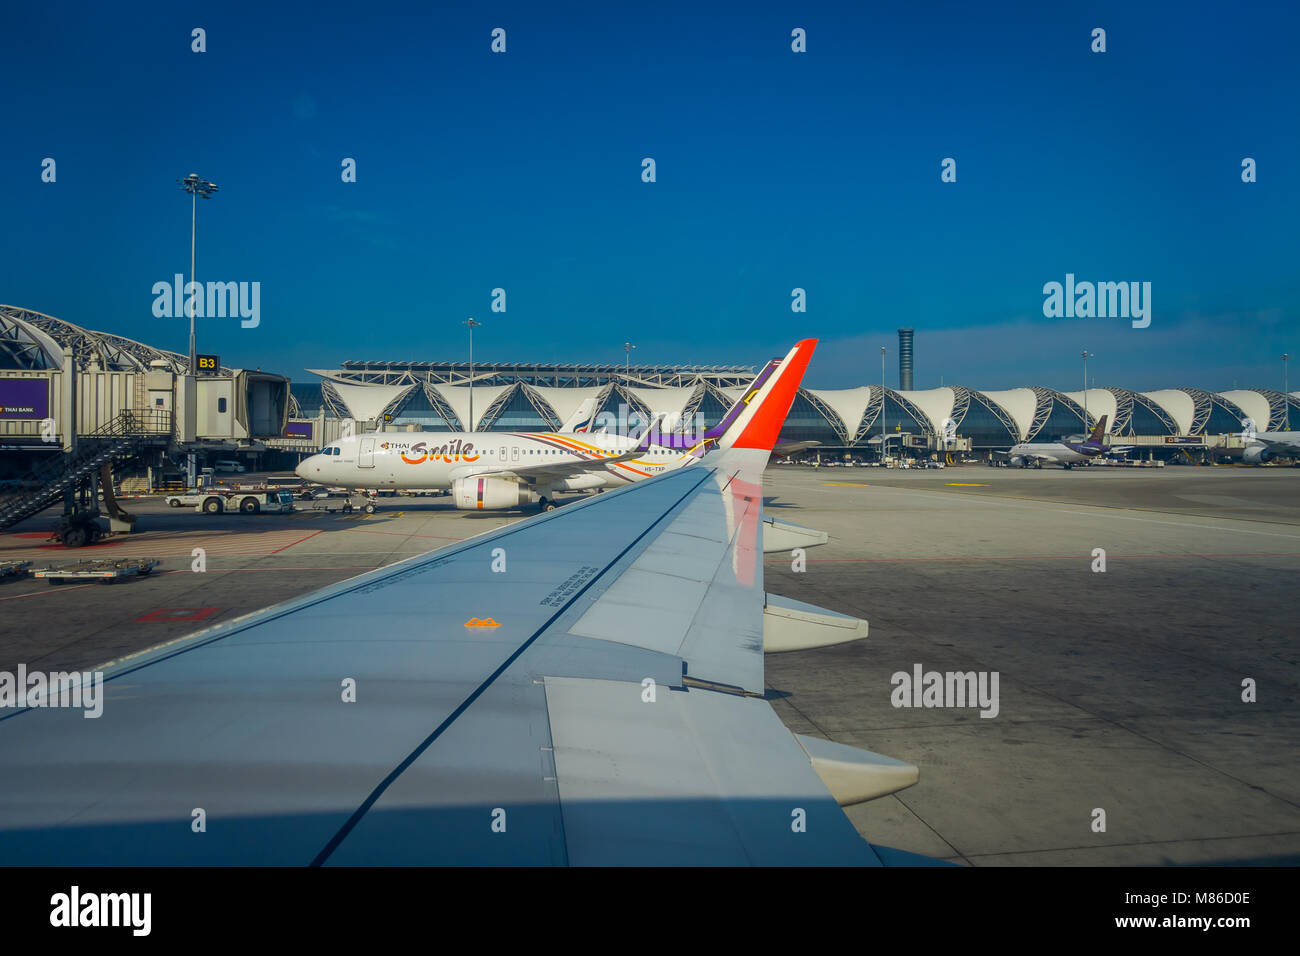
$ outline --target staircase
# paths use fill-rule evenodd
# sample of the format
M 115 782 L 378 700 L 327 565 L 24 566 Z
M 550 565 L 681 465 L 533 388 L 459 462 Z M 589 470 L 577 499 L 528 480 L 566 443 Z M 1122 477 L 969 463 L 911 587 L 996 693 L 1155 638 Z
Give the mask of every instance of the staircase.
M 63 455 L 36 470 L 37 488 L 0 495 L 0 531 L 59 503 L 68 491 L 75 491 L 89 484 L 104 465 L 129 461 L 138 457 L 144 452 L 167 444 L 171 436 L 171 412 L 147 408 L 143 410 L 125 410 L 91 434 L 79 437 L 76 451 L 70 455 Z

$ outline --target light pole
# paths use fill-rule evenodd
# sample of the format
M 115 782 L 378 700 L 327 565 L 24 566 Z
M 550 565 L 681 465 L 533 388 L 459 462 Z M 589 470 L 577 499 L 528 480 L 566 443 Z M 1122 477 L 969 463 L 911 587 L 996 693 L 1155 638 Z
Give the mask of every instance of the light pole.
M 1087 374 L 1087 359 L 1096 356 L 1085 349 L 1082 351 L 1083 369 L 1083 389 L 1084 425 L 1085 438 L 1089 430 L 1089 418 L 1087 400 L 1088 381 Z
M 637 346 L 626 341 L 624 345 L 625 353 L 625 385 L 630 377 L 630 351 L 636 349 Z
M 1289 353 L 1283 353 L 1282 358 L 1284 369 L 1284 390 L 1283 394 L 1284 402 L 1284 416 L 1283 431 L 1289 431 L 1289 404 L 1290 400 L 1289 387 L 1289 370 L 1288 366 L 1289 358 Z
M 482 325 L 471 317 L 463 322 L 469 329 L 469 422 L 465 423 L 467 431 L 475 431 L 475 422 L 473 412 L 473 394 L 474 372 L 473 349 L 473 329 Z
M 216 184 L 203 180 L 194 172 L 181 180 L 177 180 L 183 190 L 192 196 L 192 225 L 190 289 L 195 294 L 190 296 L 189 311 L 190 315 L 189 346 L 189 358 L 188 375 L 197 376 L 195 316 L 195 308 L 194 295 L 198 295 L 194 285 L 195 279 L 196 204 L 198 196 L 207 199 L 220 188 Z
M 881 361 L 881 409 L 880 413 L 881 423 L 881 465 L 885 465 L 886 442 L 887 438 L 886 433 L 885 418 L 886 414 L 885 393 L 885 364 L 886 348 L 882 346 L 880 349 Z

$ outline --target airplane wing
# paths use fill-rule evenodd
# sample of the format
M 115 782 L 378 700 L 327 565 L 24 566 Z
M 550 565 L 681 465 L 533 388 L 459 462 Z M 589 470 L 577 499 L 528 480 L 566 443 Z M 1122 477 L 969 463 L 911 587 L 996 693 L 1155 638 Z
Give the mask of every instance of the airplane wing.
M 1273 450 L 1281 450 L 1289 452 L 1293 454 L 1300 453 L 1300 443 L 1293 438 L 1289 437 L 1284 439 L 1272 436 L 1264 432 L 1257 432 L 1253 437 L 1254 441 L 1262 443 L 1266 445 Z
M 777 456 L 785 457 L 803 450 L 821 445 L 821 441 L 809 440 L 797 441 L 778 442 L 774 447 L 772 453 Z
M 364 575 L 118 662 L 105 675 L 101 717 L 86 720 L 81 709 L 30 707 L 0 717 L 0 862 L 51 865 L 294 864 L 873 864 L 895 858 L 863 841 L 839 807 L 914 783 L 915 767 L 823 740 L 792 735 L 764 699 L 761 473 L 812 346 L 801 342 L 778 383 L 779 421 L 758 414 L 733 447 L 679 470 Z

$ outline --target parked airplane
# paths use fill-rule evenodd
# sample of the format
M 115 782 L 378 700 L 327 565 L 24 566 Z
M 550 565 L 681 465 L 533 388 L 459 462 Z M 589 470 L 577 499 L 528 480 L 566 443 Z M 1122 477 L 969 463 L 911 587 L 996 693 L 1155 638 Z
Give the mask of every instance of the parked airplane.
M 1105 433 L 1108 416 L 1104 414 L 1087 437 L 1073 436 L 1060 442 L 1041 442 L 1019 443 L 1005 453 L 1009 458 L 1010 464 L 1021 467 L 1040 467 L 1044 464 L 1059 464 L 1068 469 L 1078 462 L 1085 462 L 1106 453 L 1128 450 L 1124 448 L 1109 448 L 1105 442 Z
M 1250 464 L 1262 464 L 1279 458 L 1283 458 L 1300 461 L 1300 432 L 1294 431 L 1260 432 L 1256 431 L 1253 421 L 1246 418 L 1243 423 L 1245 427 L 1242 434 L 1245 444 L 1243 451 L 1243 461 Z
M 783 617 L 769 613 L 778 600 L 765 592 L 762 555 L 773 529 L 763 514 L 762 474 L 815 345 L 802 341 L 737 415 L 726 445 L 697 463 L 365 574 L 118 661 L 102 674 L 100 720 L 34 698 L 0 713 L 0 864 L 61 866 L 196 865 L 876 865 L 925 859 L 867 843 L 840 808 L 910 787 L 918 772 L 911 764 L 786 729 L 767 698 L 763 655 L 776 626 L 823 618 L 800 646 L 813 647 L 862 637 L 861 628 L 829 622 L 830 613 L 800 603 Z
M 721 422 L 698 438 L 661 432 L 656 420 L 638 437 L 598 432 L 581 434 L 556 432 L 369 433 L 341 439 L 300 463 L 295 473 L 313 483 L 370 491 L 448 489 L 457 508 L 468 510 L 510 509 L 535 504 L 541 510 L 554 510 L 558 493 L 611 489 L 695 464 L 710 447 L 729 448 L 741 415 L 781 362 L 774 359 L 761 371 L 743 397 L 733 405 Z M 569 421 L 591 420 L 592 407 L 580 408 Z M 368 514 L 377 510 L 373 493 L 363 507 Z M 351 511 L 351 500 L 343 509 Z

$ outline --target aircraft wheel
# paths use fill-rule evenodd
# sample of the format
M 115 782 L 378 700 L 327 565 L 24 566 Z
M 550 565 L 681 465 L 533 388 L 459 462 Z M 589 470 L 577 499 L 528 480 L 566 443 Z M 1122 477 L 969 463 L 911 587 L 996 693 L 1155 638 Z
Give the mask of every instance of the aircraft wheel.
M 553 499 L 542 497 L 539 502 L 539 510 L 544 512 L 556 510 L 556 505 Z

